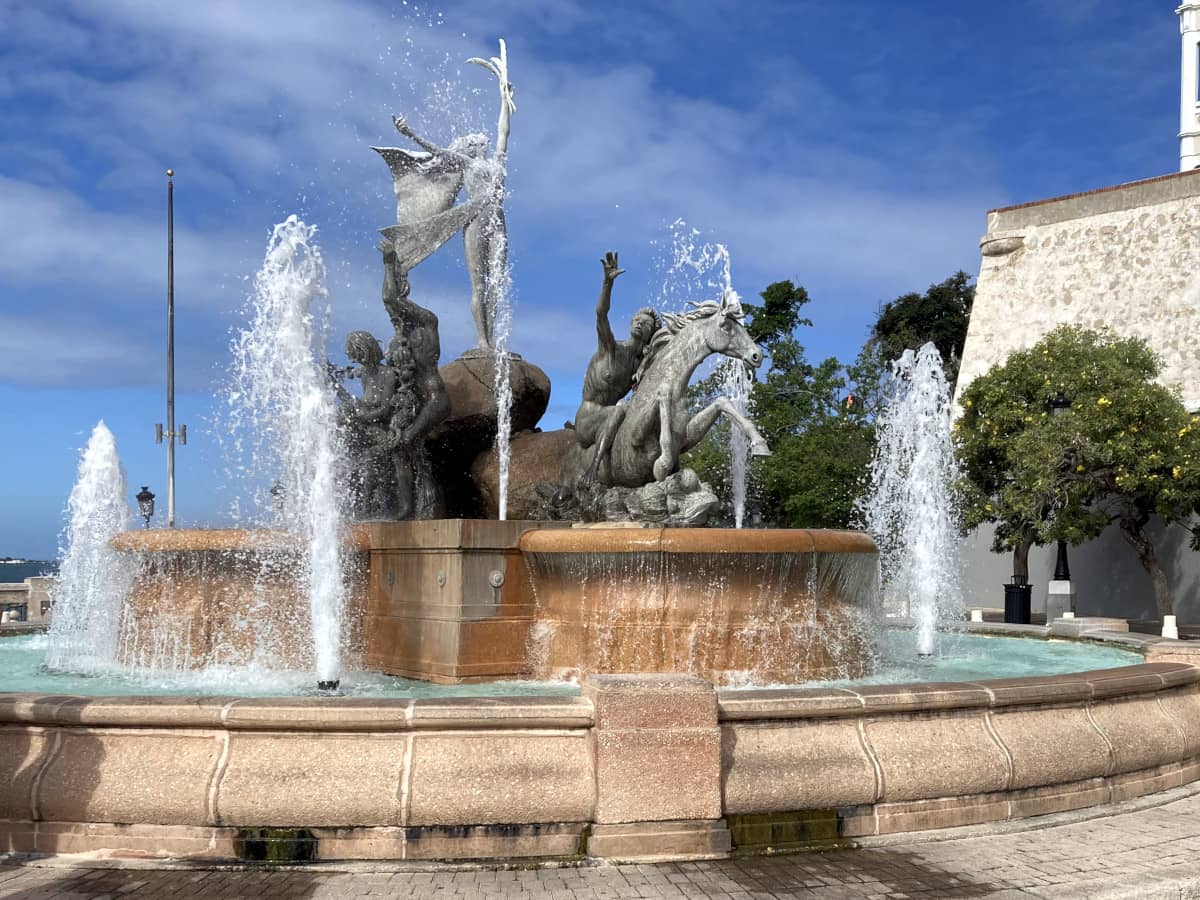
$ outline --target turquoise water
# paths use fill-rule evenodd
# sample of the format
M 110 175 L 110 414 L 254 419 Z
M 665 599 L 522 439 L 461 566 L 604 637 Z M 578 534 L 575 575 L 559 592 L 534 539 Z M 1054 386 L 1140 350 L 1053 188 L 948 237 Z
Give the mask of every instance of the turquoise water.
M 856 684 L 890 684 L 910 682 L 975 681 L 984 679 L 1066 674 L 1084 671 L 1140 664 L 1144 661 L 1141 653 L 1104 644 L 1061 640 L 1042 640 L 947 632 L 939 633 L 935 653 L 929 658 L 918 657 L 916 651 L 916 632 L 909 630 L 889 630 L 881 644 L 882 665 L 875 674 L 861 679 L 831 682 L 815 682 L 812 686 L 852 686 Z
M 1070 641 L 1049 641 L 961 634 L 940 634 L 937 652 L 930 658 L 917 658 L 914 632 L 890 630 L 881 644 L 882 665 L 876 674 L 856 681 L 814 682 L 810 686 L 845 686 L 926 681 L 976 681 L 980 679 L 1062 674 L 1142 663 L 1142 654 L 1110 646 Z M 196 673 L 129 674 L 116 672 L 99 677 L 46 671 L 43 664 L 47 647 L 46 634 L 0 638 L 0 691 L 96 695 L 185 694 L 195 696 L 275 696 L 313 693 L 313 675 L 305 672 L 272 672 L 251 667 L 226 668 Z M 446 686 L 370 672 L 349 672 L 342 676 L 341 692 L 349 696 L 389 698 L 511 696 L 572 696 L 580 692 L 574 683 L 513 681 Z
M 46 634 L 0 638 L 0 687 L 1 691 L 114 696 L 154 695 L 229 696 L 259 697 L 315 694 L 315 676 L 310 672 L 280 672 L 249 666 L 219 668 L 196 672 L 129 673 L 117 671 L 97 676 L 48 671 L 43 667 L 49 640 Z M 340 692 L 346 696 L 390 698 L 579 695 L 578 685 L 562 683 L 506 681 L 480 684 L 440 685 L 372 672 L 348 672 L 342 674 Z

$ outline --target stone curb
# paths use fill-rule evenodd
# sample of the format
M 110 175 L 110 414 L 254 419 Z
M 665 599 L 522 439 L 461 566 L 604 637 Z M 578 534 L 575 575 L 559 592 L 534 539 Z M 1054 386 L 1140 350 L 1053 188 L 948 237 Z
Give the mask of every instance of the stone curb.
M 859 837 L 852 840 L 855 846 L 865 849 L 934 842 L 941 843 L 997 835 L 1040 831 L 1097 819 L 1111 818 L 1163 806 L 1176 801 L 1200 795 L 1200 781 L 1133 799 L 1030 818 L 929 830 Z M 1196 863 L 1200 868 L 1200 857 Z

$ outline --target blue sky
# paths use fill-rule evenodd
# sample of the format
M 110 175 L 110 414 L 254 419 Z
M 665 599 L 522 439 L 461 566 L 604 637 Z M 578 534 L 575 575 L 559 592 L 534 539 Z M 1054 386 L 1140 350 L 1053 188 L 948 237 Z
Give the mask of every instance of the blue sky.
M 164 420 L 165 168 L 176 169 L 177 420 L 189 424 L 190 445 L 178 451 L 179 525 L 217 524 L 229 502 L 214 393 L 228 360 L 227 347 L 273 224 L 294 212 L 316 226 L 327 266 L 334 341 L 355 327 L 385 334 L 375 230 L 395 221 L 388 172 L 369 146 L 396 143 L 389 116 L 400 112 L 435 142 L 495 125 L 495 89 L 487 73 L 462 61 L 495 54 L 497 37 L 506 37 L 517 103 L 510 145 L 507 207 L 516 302 L 513 349 L 548 371 L 555 387 L 545 428 L 572 416 L 594 337 L 592 318 L 603 250 L 617 249 L 628 272 L 616 285 L 614 322 L 660 295 L 669 223 L 680 218 L 732 251 L 734 286 L 746 297 L 786 277 L 809 288 L 814 326 L 803 335 L 811 357 L 854 357 L 879 303 L 964 269 L 975 274 L 986 209 L 1173 172 L 1177 167 L 1179 36 L 1174 4 L 1127 0 L 1013 0 L 1002 17 L 986 3 L 874 0 L 586 2 L 582 0 L 496 0 L 439 4 L 361 0 L 215 0 L 191 5 L 139 0 L 49 0 L 0 4 L 0 342 L 0 555 L 53 557 L 80 448 L 100 418 L 115 432 L 133 493 L 142 483 L 165 495 L 165 451 L 153 443 L 153 423 Z M 473 343 L 459 241 L 454 241 L 413 273 L 413 296 L 441 316 L 444 362 Z

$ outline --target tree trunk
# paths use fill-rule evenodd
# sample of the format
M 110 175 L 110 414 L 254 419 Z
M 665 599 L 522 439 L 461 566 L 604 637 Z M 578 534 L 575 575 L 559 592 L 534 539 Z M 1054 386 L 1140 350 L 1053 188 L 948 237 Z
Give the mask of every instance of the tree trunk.
M 1145 533 L 1144 526 L 1148 521 L 1148 517 L 1126 514 L 1122 514 L 1120 521 L 1120 526 L 1123 536 L 1134 549 L 1140 563 L 1151 577 L 1157 611 L 1160 617 L 1174 613 L 1170 586 L 1158 560 L 1153 543 Z
M 1015 545 L 1013 552 L 1013 574 L 1014 578 L 1013 583 L 1018 584 L 1028 584 L 1028 557 L 1032 541 L 1022 540 Z

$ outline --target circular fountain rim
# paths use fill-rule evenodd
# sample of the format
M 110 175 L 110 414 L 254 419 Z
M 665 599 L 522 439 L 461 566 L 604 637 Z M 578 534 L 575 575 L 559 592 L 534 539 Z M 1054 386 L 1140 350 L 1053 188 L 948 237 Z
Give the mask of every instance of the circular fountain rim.
M 123 552 L 169 553 L 174 552 L 236 552 L 265 549 L 278 550 L 302 550 L 302 538 L 297 533 L 283 529 L 269 528 L 156 528 L 125 531 L 113 537 L 109 544 L 113 549 Z M 347 541 L 353 549 L 364 550 L 368 548 L 366 525 L 354 525 L 347 529 Z
M 530 530 L 521 536 L 520 548 L 523 553 L 568 553 L 579 552 L 602 553 L 640 552 L 689 553 L 810 553 L 814 552 L 843 553 L 877 553 L 875 542 L 866 532 L 828 529 L 772 529 L 682 528 L 659 526 L 616 527 L 588 526 L 575 528 Z
M 828 687 L 818 685 L 715 687 L 721 709 L 752 709 L 762 700 L 794 707 L 793 716 L 845 716 L 871 708 L 899 711 L 1094 699 L 1200 683 L 1200 641 L 1183 641 L 1152 635 L 1098 630 L 1056 634 L 1051 626 L 964 622 L 960 630 L 980 636 L 1117 645 L 1143 655 L 1143 663 L 1057 674 L 939 682 L 920 681 Z M 81 704 L 114 710 L 124 705 L 144 709 L 177 704 L 192 709 L 287 707 L 330 711 L 330 725 L 353 728 L 354 715 L 364 715 L 363 721 L 384 729 L 411 727 L 413 711 L 419 707 L 456 710 L 455 715 L 469 720 L 471 706 L 483 708 L 516 705 L 551 708 L 557 703 L 577 704 L 581 697 L 567 694 L 537 695 L 504 694 L 448 697 L 386 697 L 285 694 L 271 696 L 203 695 L 192 693 L 152 694 L 86 694 L 0 691 L 0 723 L 17 720 L 7 718 L 15 708 L 56 699 L 65 711 Z M 400 720 L 370 719 L 370 709 L 386 713 L 408 710 Z M 0 638 L 26 636 L 43 628 L 6 628 Z M 911 623 L 888 621 L 889 628 L 909 628 Z M 67 718 L 61 721 L 79 724 L 79 720 Z M 46 708 L 39 706 L 39 715 L 47 715 Z M 203 713 L 197 724 L 207 720 Z
M 1189 725 L 1200 712 L 1200 643 L 1090 632 L 1076 637 L 1142 647 L 1160 661 L 1081 673 L 972 682 L 718 692 L 700 678 L 684 676 L 594 676 L 583 684 L 583 696 L 411 699 L 339 698 L 97 697 L 0 693 L 1 729 L 22 748 L 11 789 L 0 798 L 0 835 L 14 851 L 43 854 L 82 852 L 222 860 L 247 858 L 241 842 L 282 821 L 306 831 L 323 859 L 481 859 L 601 857 L 616 860 L 727 855 L 733 842 L 740 852 L 770 852 L 744 825 L 765 815 L 786 822 L 804 809 L 837 821 L 838 835 L 847 838 L 1024 818 L 1141 796 L 1200 780 L 1200 733 Z M 632 727 L 649 730 L 650 744 L 619 739 Z M 153 773 L 131 792 L 128 772 Z M 643 781 L 663 790 L 629 790 Z

